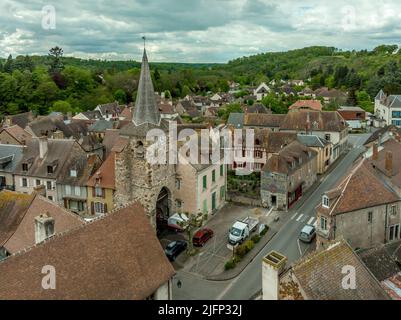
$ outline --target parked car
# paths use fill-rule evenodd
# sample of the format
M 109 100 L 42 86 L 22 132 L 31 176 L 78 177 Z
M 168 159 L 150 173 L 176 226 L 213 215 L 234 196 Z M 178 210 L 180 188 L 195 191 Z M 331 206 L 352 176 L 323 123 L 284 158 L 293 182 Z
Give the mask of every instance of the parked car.
M 177 213 L 168 218 L 168 224 L 167 224 L 169 229 L 174 231 L 177 232 L 183 232 L 187 226 L 188 221 L 189 219 L 185 214 L 181 213 L 182 214 Z
M 174 241 L 168 244 L 165 250 L 165 253 L 167 257 L 168 257 L 170 261 L 175 261 L 175 260 L 179 254 L 185 250 L 186 250 L 187 246 L 187 242 L 182 240 L 176 240 L 178 241 Z
M 242 242 L 249 237 L 251 233 L 255 231 L 259 223 L 259 219 L 254 217 L 247 217 L 242 220 L 236 221 L 231 228 L 230 228 L 228 237 L 228 241 L 231 245 L 235 245 Z
M 211 229 L 205 228 L 196 232 L 193 237 L 193 245 L 196 246 L 202 247 L 209 239 L 213 237 L 214 233 Z
M 314 226 L 310 225 L 305 225 L 301 231 L 299 236 L 299 240 L 304 241 L 302 242 L 310 243 L 313 241 L 316 236 L 316 230 Z

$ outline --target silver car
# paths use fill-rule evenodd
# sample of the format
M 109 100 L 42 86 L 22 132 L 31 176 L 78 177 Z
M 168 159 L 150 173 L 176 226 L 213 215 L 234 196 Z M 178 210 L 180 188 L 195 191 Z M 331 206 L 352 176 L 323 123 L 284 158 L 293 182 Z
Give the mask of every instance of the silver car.
M 314 226 L 312 225 L 305 225 L 301 231 L 299 236 L 299 240 L 303 241 L 301 242 L 311 243 L 314 239 L 316 236 L 316 230 Z

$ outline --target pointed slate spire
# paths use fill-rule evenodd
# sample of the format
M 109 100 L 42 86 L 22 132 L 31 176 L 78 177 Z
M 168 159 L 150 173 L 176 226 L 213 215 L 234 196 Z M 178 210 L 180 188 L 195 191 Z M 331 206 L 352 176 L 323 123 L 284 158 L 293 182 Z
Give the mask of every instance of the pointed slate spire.
M 160 125 L 160 113 L 159 108 L 156 102 L 153 84 L 151 78 L 146 49 L 144 49 L 141 71 L 136 101 L 135 106 L 135 110 L 133 120 L 134 124 L 138 126 L 145 123 L 150 123 L 156 125 Z

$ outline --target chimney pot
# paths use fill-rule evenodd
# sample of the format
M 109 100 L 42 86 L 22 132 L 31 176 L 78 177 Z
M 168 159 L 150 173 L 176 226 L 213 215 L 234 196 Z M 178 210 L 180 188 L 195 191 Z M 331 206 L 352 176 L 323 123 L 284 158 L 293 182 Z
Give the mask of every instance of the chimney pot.
M 387 172 L 387 174 L 391 176 L 393 173 L 393 155 L 391 151 L 387 151 L 386 153 L 385 168 Z
M 372 159 L 374 160 L 378 160 L 378 143 L 374 143 L 373 146 L 373 152 Z
M 287 258 L 281 254 L 275 251 L 271 251 L 268 255 L 263 258 L 262 267 L 262 286 L 263 300 L 279 300 L 280 279 L 279 278 L 280 274 L 284 271 L 286 264 Z

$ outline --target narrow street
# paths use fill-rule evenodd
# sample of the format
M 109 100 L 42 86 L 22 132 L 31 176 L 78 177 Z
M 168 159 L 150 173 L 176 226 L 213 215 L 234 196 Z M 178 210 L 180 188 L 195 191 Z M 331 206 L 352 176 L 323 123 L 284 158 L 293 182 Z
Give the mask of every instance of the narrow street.
M 354 146 L 349 153 L 345 155 L 331 172 L 324 178 L 319 186 L 310 194 L 306 195 L 308 198 L 299 205 L 297 205 L 288 212 L 283 214 L 282 219 L 287 219 L 280 230 L 245 269 L 239 276 L 232 280 L 228 281 L 208 281 L 201 278 L 190 273 L 182 271 L 178 271 L 173 283 L 173 298 L 178 300 L 183 299 L 192 299 L 196 300 L 205 299 L 213 300 L 220 299 L 228 300 L 235 299 L 248 299 L 261 290 L 261 265 L 263 256 L 272 250 L 276 250 L 285 255 L 288 259 L 288 264 L 290 264 L 298 259 L 309 250 L 313 250 L 314 244 L 308 245 L 298 242 L 298 235 L 303 226 L 308 223 L 311 224 L 316 224 L 315 208 L 321 200 L 322 193 L 332 188 L 343 176 L 352 165 L 355 160 L 364 150 L 363 144 L 370 134 L 362 135 L 350 135 L 349 142 Z M 183 285 L 179 289 L 176 284 L 179 279 Z

